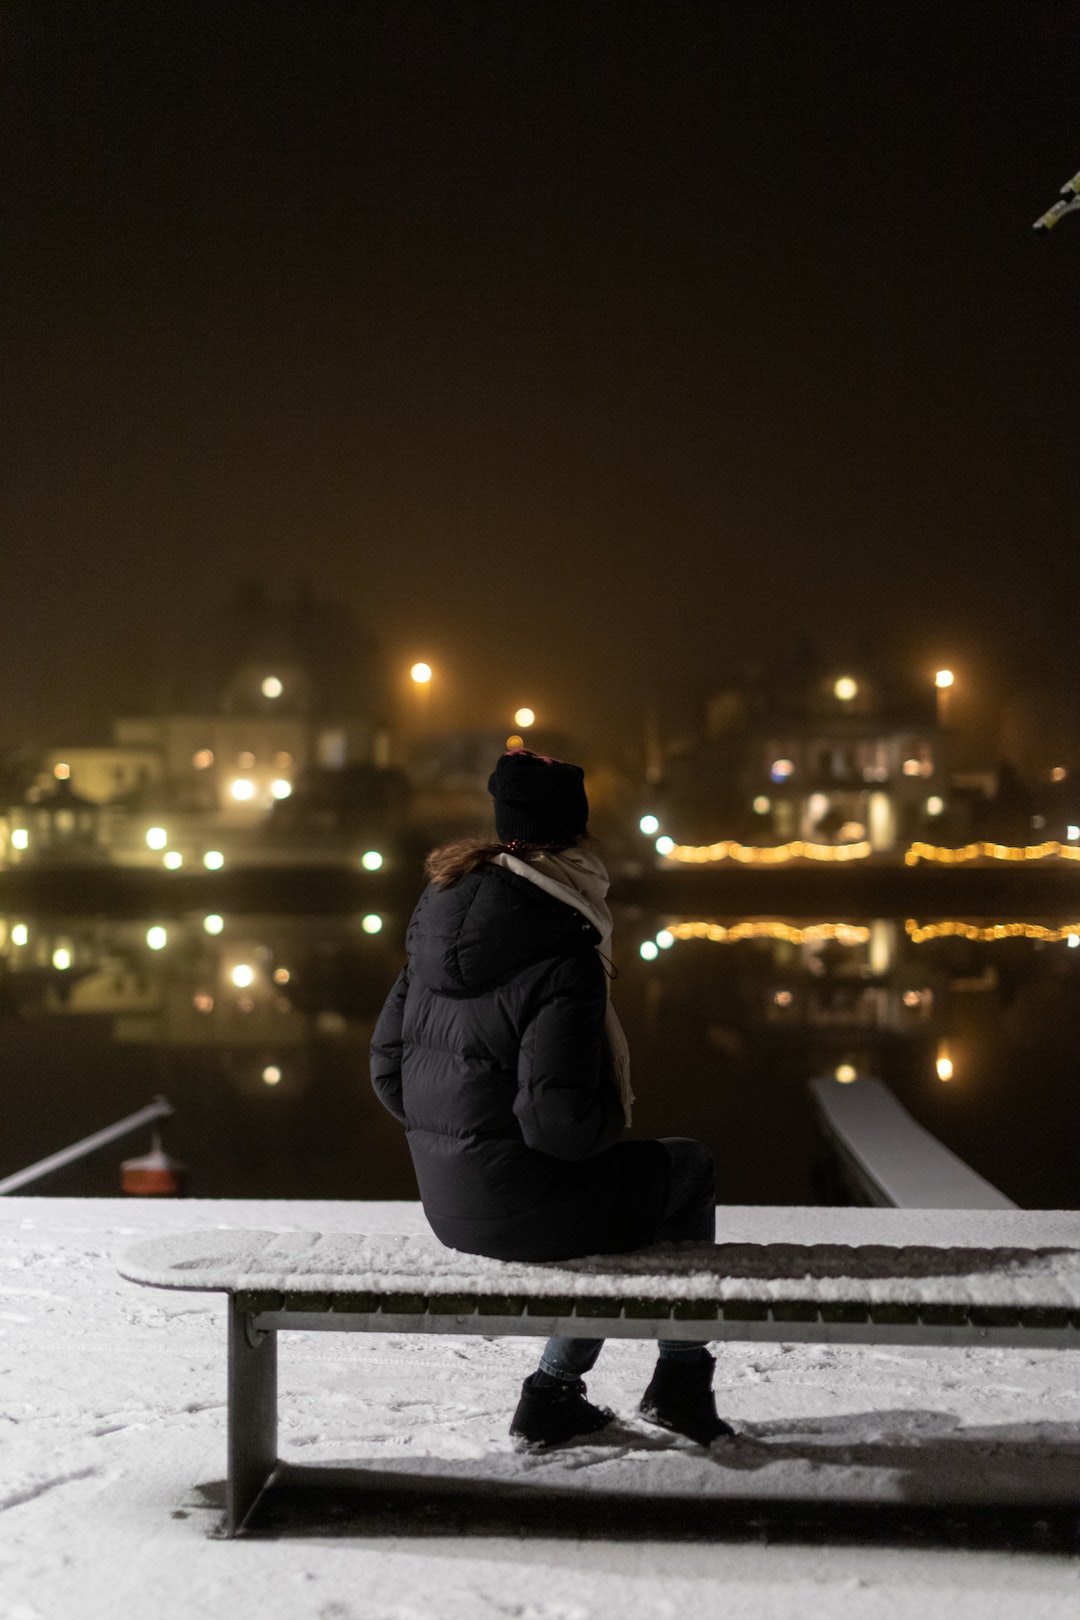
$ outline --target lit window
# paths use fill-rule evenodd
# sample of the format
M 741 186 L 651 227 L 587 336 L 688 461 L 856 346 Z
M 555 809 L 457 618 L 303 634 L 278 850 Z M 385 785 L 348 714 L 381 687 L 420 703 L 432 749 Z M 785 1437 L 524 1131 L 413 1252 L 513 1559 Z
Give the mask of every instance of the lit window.
M 268 676 L 261 683 L 262 694 L 269 699 L 275 699 L 281 696 L 283 689 L 283 684 L 277 676 Z
M 903 761 L 902 770 L 904 775 L 911 777 L 922 775 L 922 764 L 920 760 L 914 757 L 909 757 Z
M 840 828 L 838 834 L 838 839 L 841 843 L 862 841 L 866 834 L 866 829 L 863 823 L 853 820 L 844 823 Z
M 922 993 L 917 990 L 909 990 L 904 993 L 902 998 L 904 1006 L 910 1009 L 916 1008 L 921 1004 L 922 998 Z
M 205 770 L 214 764 L 214 755 L 212 750 L 203 748 L 195 752 L 192 757 L 192 763 L 195 769 L 200 770 Z

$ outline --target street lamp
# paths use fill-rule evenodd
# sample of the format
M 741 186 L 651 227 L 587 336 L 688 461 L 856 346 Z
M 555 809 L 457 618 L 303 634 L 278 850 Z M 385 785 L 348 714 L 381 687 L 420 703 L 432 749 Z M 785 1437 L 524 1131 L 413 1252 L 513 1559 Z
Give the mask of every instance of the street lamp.
M 937 719 L 940 726 L 944 727 L 948 720 L 950 701 L 950 693 L 955 681 L 954 673 L 950 669 L 944 668 L 938 670 L 935 675 L 935 685 L 937 696 Z

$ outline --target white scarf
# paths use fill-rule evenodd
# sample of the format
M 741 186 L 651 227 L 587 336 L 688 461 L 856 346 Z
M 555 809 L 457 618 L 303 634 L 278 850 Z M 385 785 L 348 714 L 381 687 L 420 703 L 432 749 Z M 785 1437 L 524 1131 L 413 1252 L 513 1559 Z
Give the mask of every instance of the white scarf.
M 504 851 L 491 858 L 491 863 L 502 866 L 527 880 L 584 915 L 601 935 L 597 949 L 605 963 L 609 963 L 613 921 L 606 899 L 610 881 L 604 865 L 597 855 L 580 847 L 573 847 L 559 853 L 534 852 L 527 861 Z M 631 1125 L 634 1096 L 630 1081 L 630 1060 L 627 1040 L 611 1001 L 609 980 L 604 1027 L 615 1083 L 621 1100 L 626 1126 Z

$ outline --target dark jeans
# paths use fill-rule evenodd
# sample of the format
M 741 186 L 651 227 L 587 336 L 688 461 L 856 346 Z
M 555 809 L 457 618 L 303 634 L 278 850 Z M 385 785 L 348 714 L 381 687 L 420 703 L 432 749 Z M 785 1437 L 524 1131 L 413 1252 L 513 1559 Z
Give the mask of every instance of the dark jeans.
M 670 1181 L 662 1218 L 653 1238 L 655 1242 L 715 1242 L 715 1190 L 713 1161 L 707 1149 L 700 1142 L 685 1138 L 665 1138 L 659 1144 L 666 1150 L 670 1165 Z M 566 1382 L 576 1381 L 592 1368 L 604 1343 L 602 1339 L 572 1339 L 552 1337 L 547 1342 L 540 1360 L 540 1370 L 550 1377 Z M 665 1359 L 697 1361 L 704 1350 L 704 1343 L 660 1340 L 659 1355 Z

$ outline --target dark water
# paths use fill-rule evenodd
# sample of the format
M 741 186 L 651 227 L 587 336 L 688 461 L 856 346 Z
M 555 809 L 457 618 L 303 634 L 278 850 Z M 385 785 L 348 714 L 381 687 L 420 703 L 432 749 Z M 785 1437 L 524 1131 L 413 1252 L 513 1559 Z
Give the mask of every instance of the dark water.
M 903 918 L 851 921 L 852 932 L 829 939 L 802 922 L 726 916 L 669 918 L 628 912 L 617 919 L 615 998 L 630 1040 L 638 1098 L 634 1135 L 687 1134 L 706 1140 L 716 1156 L 721 1200 L 750 1203 L 823 1202 L 837 1197 L 808 1104 L 807 1080 L 842 1067 L 884 1079 L 919 1121 L 1022 1207 L 1077 1207 L 1075 1089 L 1080 1075 L 1080 950 L 1055 937 L 1066 918 L 1009 938 L 1006 918 L 968 919 L 969 934 L 997 929 L 998 937 L 920 937 Z M 0 1177 L 165 1094 L 177 1111 L 165 1128 L 165 1147 L 188 1163 L 192 1196 L 387 1198 L 416 1196 L 402 1132 L 369 1092 L 366 1054 L 375 1018 L 402 959 L 405 912 L 383 915 L 376 934 L 357 917 L 224 916 L 220 933 L 207 933 L 201 912 L 166 921 L 162 948 L 147 943 L 154 920 L 0 916 Z M 147 1135 L 131 1139 L 37 1185 L 39 1193 L 109 1195 L 119 1192 L 119 1161 L 148 1147 Z M 643 961 L 640 944 L 692 924 L 712 926 L 713 938 L 678 938 Z M 952 1078 L 939 1078 L 938 1060 L 951 1060 Z

